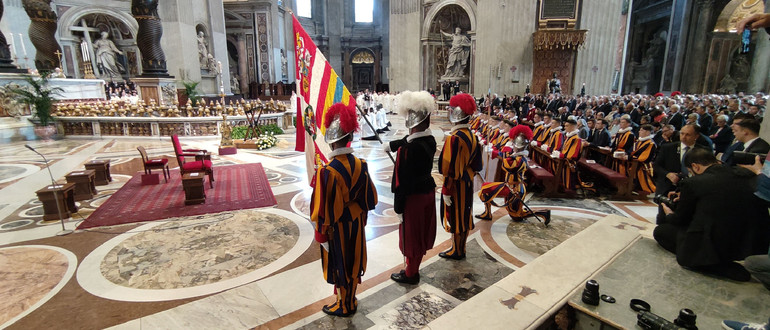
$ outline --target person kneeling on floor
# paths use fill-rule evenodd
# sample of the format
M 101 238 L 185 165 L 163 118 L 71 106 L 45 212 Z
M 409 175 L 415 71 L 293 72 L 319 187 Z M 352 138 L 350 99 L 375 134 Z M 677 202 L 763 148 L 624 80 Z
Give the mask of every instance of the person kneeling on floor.
M 754 195 L 756 188 L 756 174 L 743 168 L 733 168 L 720 164 L 710 151 L 702 148 L 694 148 L 684 156 L 684 164 L 693 176 L 679 182 L 679 192 L 669 194 L 669 198 L 675 203 L 673 207 L 662 202 L 663 215 L 653 234 L 660 246 L 676 255 L 677 262 L 683 267 L 740 281 L 749 281 L 751 276 L 745 268 L 734 261 L 741 260 L 750 255 L 765 253 L 770 241 L 770 221 L 766 204 Z

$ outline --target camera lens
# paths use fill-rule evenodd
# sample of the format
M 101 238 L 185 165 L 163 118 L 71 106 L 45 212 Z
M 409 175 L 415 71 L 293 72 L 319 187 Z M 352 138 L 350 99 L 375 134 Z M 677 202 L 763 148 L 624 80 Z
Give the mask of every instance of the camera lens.
M 692 330 L 697 329 L 696 324 L 696 315 L 691 309 L 686 308 L 681 310 L 680 311 L 678 317 L 674 321 L 675 324 L 681 327 Z
M 590 280 L 586 282 L 585 288 L 583 292 L 581 300 L 585 303 L 591 305 L 597 306 L 600 300 L 599 289 L 599 284 L 594 280 Z

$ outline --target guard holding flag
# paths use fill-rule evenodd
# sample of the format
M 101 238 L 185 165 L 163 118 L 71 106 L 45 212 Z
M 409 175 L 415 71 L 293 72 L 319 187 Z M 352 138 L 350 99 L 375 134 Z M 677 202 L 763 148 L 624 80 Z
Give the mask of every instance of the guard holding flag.
M 355 313 L 357 308 L 356 289 L 366 269 L 367 260 L 366 243 L 364 228 L 366 224 L 368 211 L 374 209 L 377 203 L 377 192 L 368 172 L 367 162 L 352 155 L 353 149 L 347 147 L 353 137 L 353 133 L 358 127 L 354 105 L 346 106 L 340 102 L 331 106 L 325 114 L 326 131 L 324 137 L 332 150 L 329 156 L 330 162 L 317 170 L 314 179 L 316 183 L 311 202 L 311 220 L 315 227 L 315 240 L 322 244 L 321 259 L 324 276 L 328 283 L 334 284 L 337 297 L 336 303 L 322 307 L 323 312 L 336 316 L 349 316 Z
M 482 170 L 481 147 L 478 139 L 470 130 L 468 124 L 470 116 L 476 111 L 475 99 L 471 95 L 464 93 L 453 96 L 450 100 L 449 120 L 453 125 L 450 134 L 445 140 L 439 161 L 439 172 L 445 177 L 441 192 L 443 201 L 440 210 L 442 218 L 442 223 L 446 231 L 453 234 L 453 244 L 451 250 L 439 253 L 440 257 L 458 260 L 464 259 L 466 253 L 465 246 L 468 234 L 474 227 L 472 216 L 473 196 L 473 182 L 475 174 Z

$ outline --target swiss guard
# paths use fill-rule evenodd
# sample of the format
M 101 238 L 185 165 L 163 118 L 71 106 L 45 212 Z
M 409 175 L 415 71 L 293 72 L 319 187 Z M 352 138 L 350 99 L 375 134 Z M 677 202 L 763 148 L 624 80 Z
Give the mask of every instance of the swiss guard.
M 340 102 L 331 106 L 325 116 L 325 140 L 333 150 L 329 155 L 329 163 L 319 168 L 314 176 L 315 183 L 311 203 L 311 220 L 315 227 L 315 240 L 321 244 L 321 258 L 323 273 L 327 282 L 334 285 L 337 298 L 335 303 L 322 307 L 323 312 L 336 316 L 349 316 L 355 313 L 357 309 L 356 289 L 366 269 L 367 259 L 365 231 L 368 211 L 374 209 L 377 203 L 377 192 L 368 172 L 367 162 L 353 155 L 353 149 L 348 147 L 358 126 L 354 105 L 346 106 Z
M 444 229 L 453 236 L 453 243 L 450 250 L 439 253 L 440 257 L 458 260 L 464 259 L 466 252 L 465 246 L 469 232 L 474 228 L 472 216 L 473 196 L 473 183 L 474 177 L 483 167 L 481 156 L 482 150 L 477 137 L 470 131 L 468 123 L 470 117 L 476 110 L 476 104 L 474 99 L 470 94 L 460 93 L 450 99 L 449 121 L 453 124 L 450 134 L 446 137 L 439 161 L 439 173 L 444 176 L 444 182 L 441 190 L 442 198 L 440 209 Z
M 479 196 L 485 207 L 485 212 L 475 217 L 484 220 L 492 220 L 491 206 L 505 207 L 512 220 L 521 221 L 530 216 L 542 217 L 546 227 L 550 222 L 550 210 L 533 212 L 524 209 L 523 199 L 527 194 L 524 176 L 528 168 L 527 158 L 529 154 L 527 147 L 533 138 L 533 131 L 527 125 L 517 125 L 509 131 L 508 135 L 512 140 L 505 145 L 496 156 L 502 158 L 502 168 L 505 174 L 505 182 L 487 182 L 483 184 Z M 496 200 L 502 199 L 502 203 L 498 203 Z
M 430 114 L 435 110 L 436 104 L 433 97 L 426 91 L 414 92 L 406 91 L 398 95 L 397 112 L 405 118 L 406 127 L 410 130 L 407 136 L 399 140 L 392 141 L 384 146 L 387 152 L 397 152 L 391 188 L 395 196 L 394 209 L 396 213 L 401 214 L 403 220 L 399 228 L 399 247 L 406 259 L 406 269 L 391 275 L 391 279 L 399 283 L 416 284 L 420 281 L 419 267 L 425 253 L 433 247 L 436 235 L 436 219 L 435 182 L 432 176 L 433 162 L 437 147 L 437 143 L 430 130 Z

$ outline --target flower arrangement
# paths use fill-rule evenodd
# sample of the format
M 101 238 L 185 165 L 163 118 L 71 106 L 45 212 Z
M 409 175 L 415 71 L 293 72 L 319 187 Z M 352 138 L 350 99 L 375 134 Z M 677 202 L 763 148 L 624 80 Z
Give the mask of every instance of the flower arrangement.
M 257 150 L 264 150 L 272 147 L 276 145 L 278 141 L 278 139 L 274 136 L 273 132 L 267 132 L 264 134 L 260 135 L 256 142 Z

